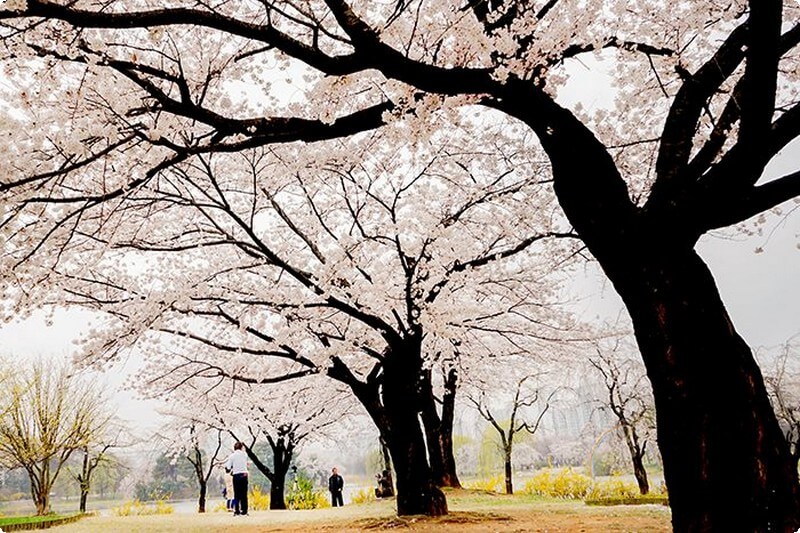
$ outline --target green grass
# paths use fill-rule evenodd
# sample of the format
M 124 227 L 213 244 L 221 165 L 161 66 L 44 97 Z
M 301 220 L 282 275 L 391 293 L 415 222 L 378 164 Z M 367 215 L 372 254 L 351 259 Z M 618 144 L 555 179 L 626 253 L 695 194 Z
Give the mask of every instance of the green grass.
M 5 528 L 6 531 L 12 531 L 22 529 L 39 529 L 38 526 L 48 527 L 52 525 L 58 525 L 74 521 L 86 515 L 80 513 L 60 514 L 53 513 L 45 515 L 0 517 L 0 529 Z

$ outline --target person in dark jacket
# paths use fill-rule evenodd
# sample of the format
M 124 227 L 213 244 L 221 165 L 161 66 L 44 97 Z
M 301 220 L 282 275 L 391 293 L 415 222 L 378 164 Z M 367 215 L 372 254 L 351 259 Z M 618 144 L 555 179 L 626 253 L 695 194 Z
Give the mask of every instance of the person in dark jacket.
M 328 482 L 329 490 L 331 494 L 332 507 L 343 506 L 342 489 L 343 491 L 343 478 L 339 475 L 336 466 L 332 470 L 332 474 L 329 478 Z

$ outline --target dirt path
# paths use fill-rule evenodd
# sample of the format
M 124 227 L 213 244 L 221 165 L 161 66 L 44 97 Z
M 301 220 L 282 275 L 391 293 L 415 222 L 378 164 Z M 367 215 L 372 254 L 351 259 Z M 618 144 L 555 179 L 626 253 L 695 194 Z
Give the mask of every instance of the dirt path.
M 393 501 L 374 502 L 362 505 L 349 505 L 343 508 L 306 511 L 256 511 L 245 517 L 234 517 L 225 513 L 208 513 L 204 515 L 182 514 L 134 517 L 94 517 L 84 519 L 74 524 L 50 529 L 55 533 L 105 533 L 109 532 L 146 533 L 184 532 L 191 533 L 221 532 L 244 533 L 296 533 L 313 531 L 344 533 L 379 531 L 437 532 L 448 531 L 461 533 L 494 532 L 502 533 L 517 532 L 620 533 L 627 532 L 646 533 L 671 531 L 669 508 L 652 505 L 609 507 L 591 507 L 580 502 L 562 501 L 544 501 L 525 497 L 478 494 L 463 491 L 448 496 L 451 512 L 448 516 L 436 518 L 418 517 L 396 517 Z

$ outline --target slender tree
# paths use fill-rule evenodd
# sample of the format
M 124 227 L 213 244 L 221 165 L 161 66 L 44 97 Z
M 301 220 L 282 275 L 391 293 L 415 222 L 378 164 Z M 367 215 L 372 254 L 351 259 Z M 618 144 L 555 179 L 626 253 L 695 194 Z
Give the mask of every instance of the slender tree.
M 514 439 L 522 431 L 533 436 L 537 431 L 544 416 L 550 407 L 556 391 L 551 392 L 544 401 L 544 405 L 538 409 L 538 413 L 529 420 L 527 410 L 541 402 L 542 388 L 530 389 L 529 380 L 535 377 L 528 375 L 517 381 L 514 391 L 514 395 L 510 403 L 510 414 L 507 422 L 498 419 L 485 392 L 478 395 L 467 395 L 468 400 L 475 408 L 483 419 L 490 423 L 497 433 L 500 440 L 500 450 L 503 456 L 505 485 L 505 494 L 513 494 L 513 467 L 512 462 Z
M 197 479 L 199 489 L 198 502 L 198 513 L 205 513 L 208 487 L 208 483 L 214 471 L 218 457 L 222 447 L 222 431 L 216 431 L 216 442 L 209 448 L 209 452 L 205 453 L 202 447 L 198 430 L 197 425 L 192 425 L 189 432 L 190 436 L 190 445 L 185 456 L 187 461 L 192 465 Z
M 79 511 L 83 513 L 87 512 L 87 500 L 93 485 L 93 476 L 98 468 L 111 466 L 116 460 L 111 454 L 115 448 L 123 447 L 128 445 L 123 436 L 124 432 L 118 423 L 111 423 L 95 436 L 90 443 L 86 444 L 80 451 L 82 455 L 80 470 L 69 470 L 72 476 L 80 487 L 80 498 Z
M 644 461 L 649 434 L 653 424 L 652 401 L 644 370 L 639 363 L 630 359 L 620 359 L 619 343 L 615 348 L 607 351 L 603 348 L 596 347 L 596 356 L 589 358 L 589 363 L 602 377 L 604 387 L 607 397 L 601 401 L 603 408 L 610 410 L 617 421 L 617 427 L 622 434 L 623 439 L 628 450 L 636 481 L 641 494 L 648 494 L 650 488 Z

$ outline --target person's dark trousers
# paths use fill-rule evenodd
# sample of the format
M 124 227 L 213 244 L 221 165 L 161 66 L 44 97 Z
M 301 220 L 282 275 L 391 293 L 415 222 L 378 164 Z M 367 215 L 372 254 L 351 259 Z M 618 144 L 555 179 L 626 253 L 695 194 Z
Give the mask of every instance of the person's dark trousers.
M 332 506 L 335 507 L 339 506 L 339 507 L 343 506 L 343 502 L 342 493 L 341 491 L 331 491 L 331 496 Z
M 235 501 L 234 512 L 236 514 L 248 514 L 248 478 L 246 473 L 241 474 L 234 474 L 233 477 L 234 497 Z

